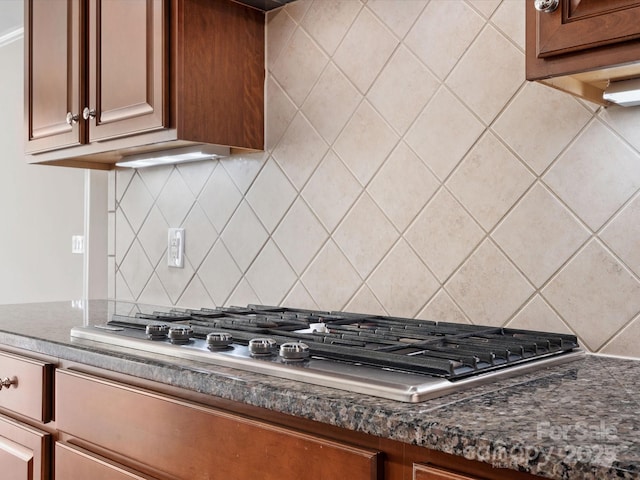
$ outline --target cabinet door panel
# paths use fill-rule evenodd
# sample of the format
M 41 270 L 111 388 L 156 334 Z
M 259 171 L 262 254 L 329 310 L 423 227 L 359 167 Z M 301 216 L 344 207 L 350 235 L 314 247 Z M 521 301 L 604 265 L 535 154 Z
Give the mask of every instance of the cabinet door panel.
M 546 57 L 570 52 L 586 50 L 592 48 L 640 38 L 640 2 L 636 0 L 610 0 L 606 2 L 589 0 L 563 0 L 561 6 L 554 13 L 538 13 L 538 36 L 537 53 L 538 57 Z
M 164 128 L 168 120 L 167 82 L 166 15 L 167 9 L 165 0 L 91 0 L 89 10 L 90 49 L 89 54 L 89 108 L 95 110 L 96 116 L 89 120 L 90 142 Z
M 34 429 L 9 418 L 0 415 L 0 477 L 4 480 L 44 480 L 49 479 L 49 453 L 50 437 L 47 433 Z
M 113 463 L 82 450 L 75 447 L 68 446 L 60 443 L 56 443 L 55 448 L 55 479 L 64 480 L 153 480 L 151 477 L 143 476 L 121 467 Z
M 187 480 L 278 480 L 304 478 L 311 480 L 332 480 L 347 477 L 351 480 L 377 480 L 381 457 L 378 452 L 328 440 L 201 406 L 73 372 L 58 370 L 56 378 L 56 419 L 58 428 L 72 437 L 70 442 L 89 448 L 88 444 L 94 445 L 105 451 L 124 456 L 132 461 L 133 466 L 141 464 L 166 473 L 171 478 Z
M 52 1 L 48 0 L 27 0 L 25 12 L 25 110 L 26 152 L 34 152 L 76 145 L 85 142 L 85 123 L 81 121 L 73 125 L 69 125 L 66 120 L 67 114 L 80 115 L 82 100 L 82 49 L 81 44 L 83 32 L 81 5 L 79 0 Z
M 7 480 L 30 480 L 34 478 L 33 473 L 33 453 L 28 449 L 6 438 L 0 437 L 0 462 L 3 478 Z

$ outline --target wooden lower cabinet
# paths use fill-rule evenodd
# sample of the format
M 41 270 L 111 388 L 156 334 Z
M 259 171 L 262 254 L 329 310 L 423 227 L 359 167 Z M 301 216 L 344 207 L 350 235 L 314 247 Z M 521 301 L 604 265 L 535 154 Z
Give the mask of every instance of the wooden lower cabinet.
M 162 479 L 199 480 L 297 480 L 302 478 L 312 480 L 334 480 L 342 478 L 353 480 L 381 480 L 382 454 L 374 449 L 364 448 L 305 433 L 152 392 L 77 372 L 58 370 L 56 374 L 56 417 L 57 427 L 67 442 L 118 460 L 135 469 Z M 62 476 L 56 480 L 73 480 L 77 477 Z M 70 452 L 59 447 L 65 457 Z
M 127 479 L 162 480 L 416 480 L 539 480 L 536 476 L 514 470 L 495 468 L 488 464 L 425 448 L 296 417 L 249 405 L 98 369 L 73 364 L 58 367 L 55 376 L 55 480 L 123 480 Z
M 49 455 L 50 435 L 8 417 L 0 415 L 0 479 L 5 480 L 48 480 L 50 476 L 50 462 Z
M 413 471 L 413 480 L 480 480 L 480 477 L 471 476 L 458 474 L 450 471 L 435 467 L 415 464 Z

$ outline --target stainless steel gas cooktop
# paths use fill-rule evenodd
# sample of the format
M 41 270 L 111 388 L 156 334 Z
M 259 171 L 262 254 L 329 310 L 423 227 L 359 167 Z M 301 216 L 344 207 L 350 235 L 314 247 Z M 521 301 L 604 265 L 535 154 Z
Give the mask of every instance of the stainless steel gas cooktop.
M 108 324 L 74 327 L 71 332 L 72 338 L 99 342 L 122 347 L 229 367 L 406 402 L 419 402 L 473 386 L 576 359 L 584 355 L 575 336 L 555 333 L 340 312 L 329 312 L 256 305 L 244 307 L 141 313 L 131 316 L 113 315 Z

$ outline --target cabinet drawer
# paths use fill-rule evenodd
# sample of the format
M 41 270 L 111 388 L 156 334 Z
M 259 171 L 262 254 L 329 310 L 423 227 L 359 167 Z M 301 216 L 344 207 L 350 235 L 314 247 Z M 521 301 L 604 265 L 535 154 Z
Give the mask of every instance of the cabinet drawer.
M 424 465 L 414 464 L 413 473 L 413 480 L 481 480 L 480 477 L 474 477 L 455 473 L 439 468 Z
M 104 456 L 109 451 L 128 457 L 136 465 L 142 464 L 166 473 L 172 478 L 188 480 L 222 479 L 247 480 L 279 480 L 297 478 L 313 480 L 332 480 L 348 476 L 350 480 L 377 480 L 382 455 L 375 451 L 336 442 L 198 405 L 72 371 L 56 370 L 56 420 L 59 430 L 69 435 L 69 441 L 90 449 L 92 444 L 98 447 Z
M 0 415 L 0 472 L 0 479 L 22 479 L 45 480 L 49 479 L 49 455 L 50 435 L 11 419 Z
M 62 480 L 152 480 L 152 477 L 145 476 L 138 474 L 132 472 L 104 459 L 78 448 L 70 446 L 57 442 L 55 446 L 55 478 Z
M 0 352 L 0 380 L 7 378 L 14 383 L 7 388 L 3 387 L 0 391 L 0 408 L 4 408 L 38 421 L 45 423 L 51 420 L 52 408 L 52 396 L 53 364 L 7 353 Z

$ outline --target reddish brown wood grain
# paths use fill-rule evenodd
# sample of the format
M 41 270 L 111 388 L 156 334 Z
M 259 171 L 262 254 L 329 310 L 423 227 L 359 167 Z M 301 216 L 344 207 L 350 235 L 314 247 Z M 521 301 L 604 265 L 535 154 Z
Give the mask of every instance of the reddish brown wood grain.
M 155 0 L 131 2 L 117 2 L 98 0 L 90 0 L 88 20 L 89 43 L 88 98 L 85 106 L 96 111 L 96 116 L 83 122 L 88 124 L 90 142 L 134 134 L 168 127 L 168 106 L 166 102 L 168 87 L 168 52 L 165 47 L 169 33 L 166 27 L 168 16 L 168 5 L 166 0 Z
M 514 470 L 494 468 L 488 464 L 433 450 L 305 419 L 205 394 L 201 394 L 163 384 L 73 363 L 62 362 L 61 368 L 70 368 L 86 372 L 90 378 L 95 377 L 105 379 L 126 389 L 129 384 L 135 390 L 139 389 L 186 401 L 190 405 L 195 404 L 205 409 L 210 408 L 235 418 L 252 420 L 278 428 L 323 440 L 324 439 L 343 445 L 351 445 L 370 452 L 383 452 L 377 457 L 379 462 L 378 479 L 391 480 L 411 480 L 413 476 L 413 465 L 417 463 L 427 464 L 474 478 L 489 480 L 534 480 L 540 477 Z M 70 441 L 131 466 L 135 469 L 164 480 L 162 472 L 135 461 L 125 454 L 118 454 L 111 450 L 100 448 L 94 443 L 86 442 L 75 436 L 63 432 L 59 434 L 67 441 Z M 283 476 L 280 480 L 286 480 Z
M 74 0 L 55 2 L 47 0 L 26 0 L 25 5 L 25 110 L 26 152 L 38 154 L 27 158 L 30 162 L 86 168 L 110 168 L 125 155 L 134 153 L 143 146 L 148 152 L 202 143 L 222 145 L 251 150 L 262 150 L 264 146 L 265 20 L 264 13 L 230 0 L 157 0 L 112 2 L 100 0 Z M 69 126 L 65 121 L 68 112 L 79 116 L 77 125 Z M 84 107 L 95 111 L 95 118 L 82 119 Z
M 459 474 L 442 469 L 424 465 L 415 465 L 414 467 L 413 480 L 474 480 L 474 477 Z
M 264 145 L 264 82 L 265 76 L 264 13 L 227 0 L 182 0 L 173 2 L 172 29 L 174 33 L 176 106 L 176 119 L 179 136 L 190 140 L 262 150 Z
M 85 67 L 83 40 L 84 31 L 83 20 L 83 4 L 78 0 L 71 0 L 64 2 L 50 2 L 46 0 L 25 0 L 24 44 L 25 48 L 24 100 L 25 104 L 24 129 L 25 135 L 25 151 L 34 152 L 87 143 L 86 130 L 82 121 L 72 126 L 67 124 L 66 119 L 67 113 L 80 116 L 83 103 L 83 72 Z
M 125 455 L 137 464 L 145 465 L 162 472 L 169 478 L 192 480 L 228 479 L 241 480 L 282 480 L 302 478 L 313 480 L 331 480 L 347 477 L 354 480 L 377 480 L 382 456 L 376 451 L 350 445 L 226 413 L 187 402 L 93 378 L 80 374 L 58 370 L 56 377 L 56 416 L 58 428 L 70 437 L 69 442 L 79 441 L 94 444 L 104 450 Z
M 37 421 L 45 423 L 51 420 L 52 410 L 52 396 L 53 364 L 7 353 L 0 353 L 0 379 L 8 378 L 16 382 L 12 386 L 0 390 L 0 408 L 6 409 L 28 417 Z
M 0 478 L 14 480 L 50 480 L 50 456 L 49 452 L 50 436 L 46 433 L 22 424 L 0 414 Z
M 153 478 L 124 468 L 104 459 L 76 447 L 66 445 L 57 442 L 55 446 L 55 478 L 62 480 L 154 480 Z
M 615 0 L 611 2 L 596 2 L 589 0 L 561 0 L 561 5 L 554 13 L 538 13 L 534 7 L 534 0 L 527 0 L 526 7 L 526 77 L 530 80 L 535 80 L 587 71 L 609 66 L 640 61 L 640 2 L 636 0 Z

